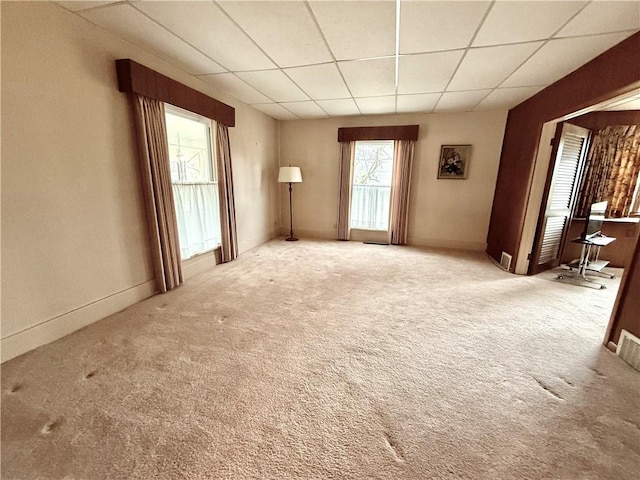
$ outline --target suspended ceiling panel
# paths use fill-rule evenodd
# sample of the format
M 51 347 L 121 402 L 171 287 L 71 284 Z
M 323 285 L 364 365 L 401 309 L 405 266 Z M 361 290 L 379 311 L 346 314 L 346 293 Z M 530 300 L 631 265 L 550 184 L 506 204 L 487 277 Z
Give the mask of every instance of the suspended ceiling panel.
M 98 1 L 58 2 L 61 7 L 150 52 L 268 114 L 279 119 L 288 119 L 371 114 L 459 112 L 511 108 L 640 30 L 640 1 L 411 1 L 407 0 L 353 1 L 129 1 L 112 2 Z

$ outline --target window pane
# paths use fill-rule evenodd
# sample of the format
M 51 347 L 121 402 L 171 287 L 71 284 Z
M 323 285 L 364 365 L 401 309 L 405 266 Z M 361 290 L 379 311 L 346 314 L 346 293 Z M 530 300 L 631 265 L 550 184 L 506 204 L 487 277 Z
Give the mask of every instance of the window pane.
M 221 243 L 219 212 L 218 191 L 211 153 L 210 121 L 190 118 L 166 107 L 167 134 L 169 142 L 169 152 L 174 199 L 181 255 L 183 260 L 216 248 Z
M 176 183 L 209 182 L 213 181 L 213 170 L 211 166 L 210 156 L 209 127 L 206 123 L 187 118 L 167 112 L 166 117 L 172 181 Z
M 391 186 L 393 167 L 394 141 L 377 141 L 375 142 L 356 142 L 356 146 L 354 160 L 350 223 L 351 228 L 382 230 L 388 230 Z

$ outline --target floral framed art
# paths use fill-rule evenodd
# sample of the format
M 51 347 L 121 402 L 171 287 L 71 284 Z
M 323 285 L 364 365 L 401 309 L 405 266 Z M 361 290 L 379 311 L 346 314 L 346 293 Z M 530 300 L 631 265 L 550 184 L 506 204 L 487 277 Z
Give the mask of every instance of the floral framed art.
M 466 179 L 468 176 L 469 164 L 471 152 L 471 145 L 442 145 L 441 148 L 437 179 Z

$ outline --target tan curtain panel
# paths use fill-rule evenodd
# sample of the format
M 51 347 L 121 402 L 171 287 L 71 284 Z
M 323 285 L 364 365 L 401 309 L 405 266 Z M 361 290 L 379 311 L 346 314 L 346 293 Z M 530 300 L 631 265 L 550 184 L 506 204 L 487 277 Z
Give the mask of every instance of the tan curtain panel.
M 407 242 L 408 230 L 408 221 L 409 201 L 411 177 L 415 142 L 406 140 L 395 141 L 395 150 L 393 182 L 390 211 L 390 243 L 396 245 L 405 245 Z
M 339 185 L 339 206 L 337 228 L 337 240 L 349 240 L 350 233 L 349 222 L 349 216 L 351 197 L 351 175 L 352 157 L 354 150 L 354 142 L 341 142 L 340 145 L 341 150 L 340 155 L 340 163 L 339 168 L 340 172 Z
M 138 138 L 143 186 L 146 201 L 149 227 L 157 288 L 161 292 L 165 292 L 183 283 L 179 242 L 171 179 L 164 107 L 162 102 L 142 96 L 134 96 L 133 100 Z
M 238 247 L 234 195 L 230 145 L 227 125 L 217 122 L 216 146 L 217 152 L 217 164 L 220 204 L 221 248 L 221 252 L 222 262 L 228 262 L 234 260 L 238 255 Z
M 636 125 L 613 126 L 600 130 L 594 137 L 587 162 L 587 167 L 580 192 L 575 216 L 582 217 L 586 216 L 589 206 L 593 203 L 606 200 L 608 204 L 607 217 L 625 217 L 632 213 L 632 204 L 640 170 L 640 127 Z

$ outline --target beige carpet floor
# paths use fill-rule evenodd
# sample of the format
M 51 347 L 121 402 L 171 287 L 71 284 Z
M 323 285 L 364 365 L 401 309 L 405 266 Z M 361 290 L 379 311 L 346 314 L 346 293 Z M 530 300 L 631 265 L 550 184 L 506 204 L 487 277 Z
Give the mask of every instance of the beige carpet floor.
M 175 291 L 155 297 L 2 365 L 2 479 L 637 479 L 640 471 L 640 375 L 601 345 L 616 289 L 594 290 L 558 283 L 550 273 L 524 278 L 503 272 L 480 253 L 303 240 L 294 244 L 277 240 L 245 253 L 236 261 L 193 278 Z

